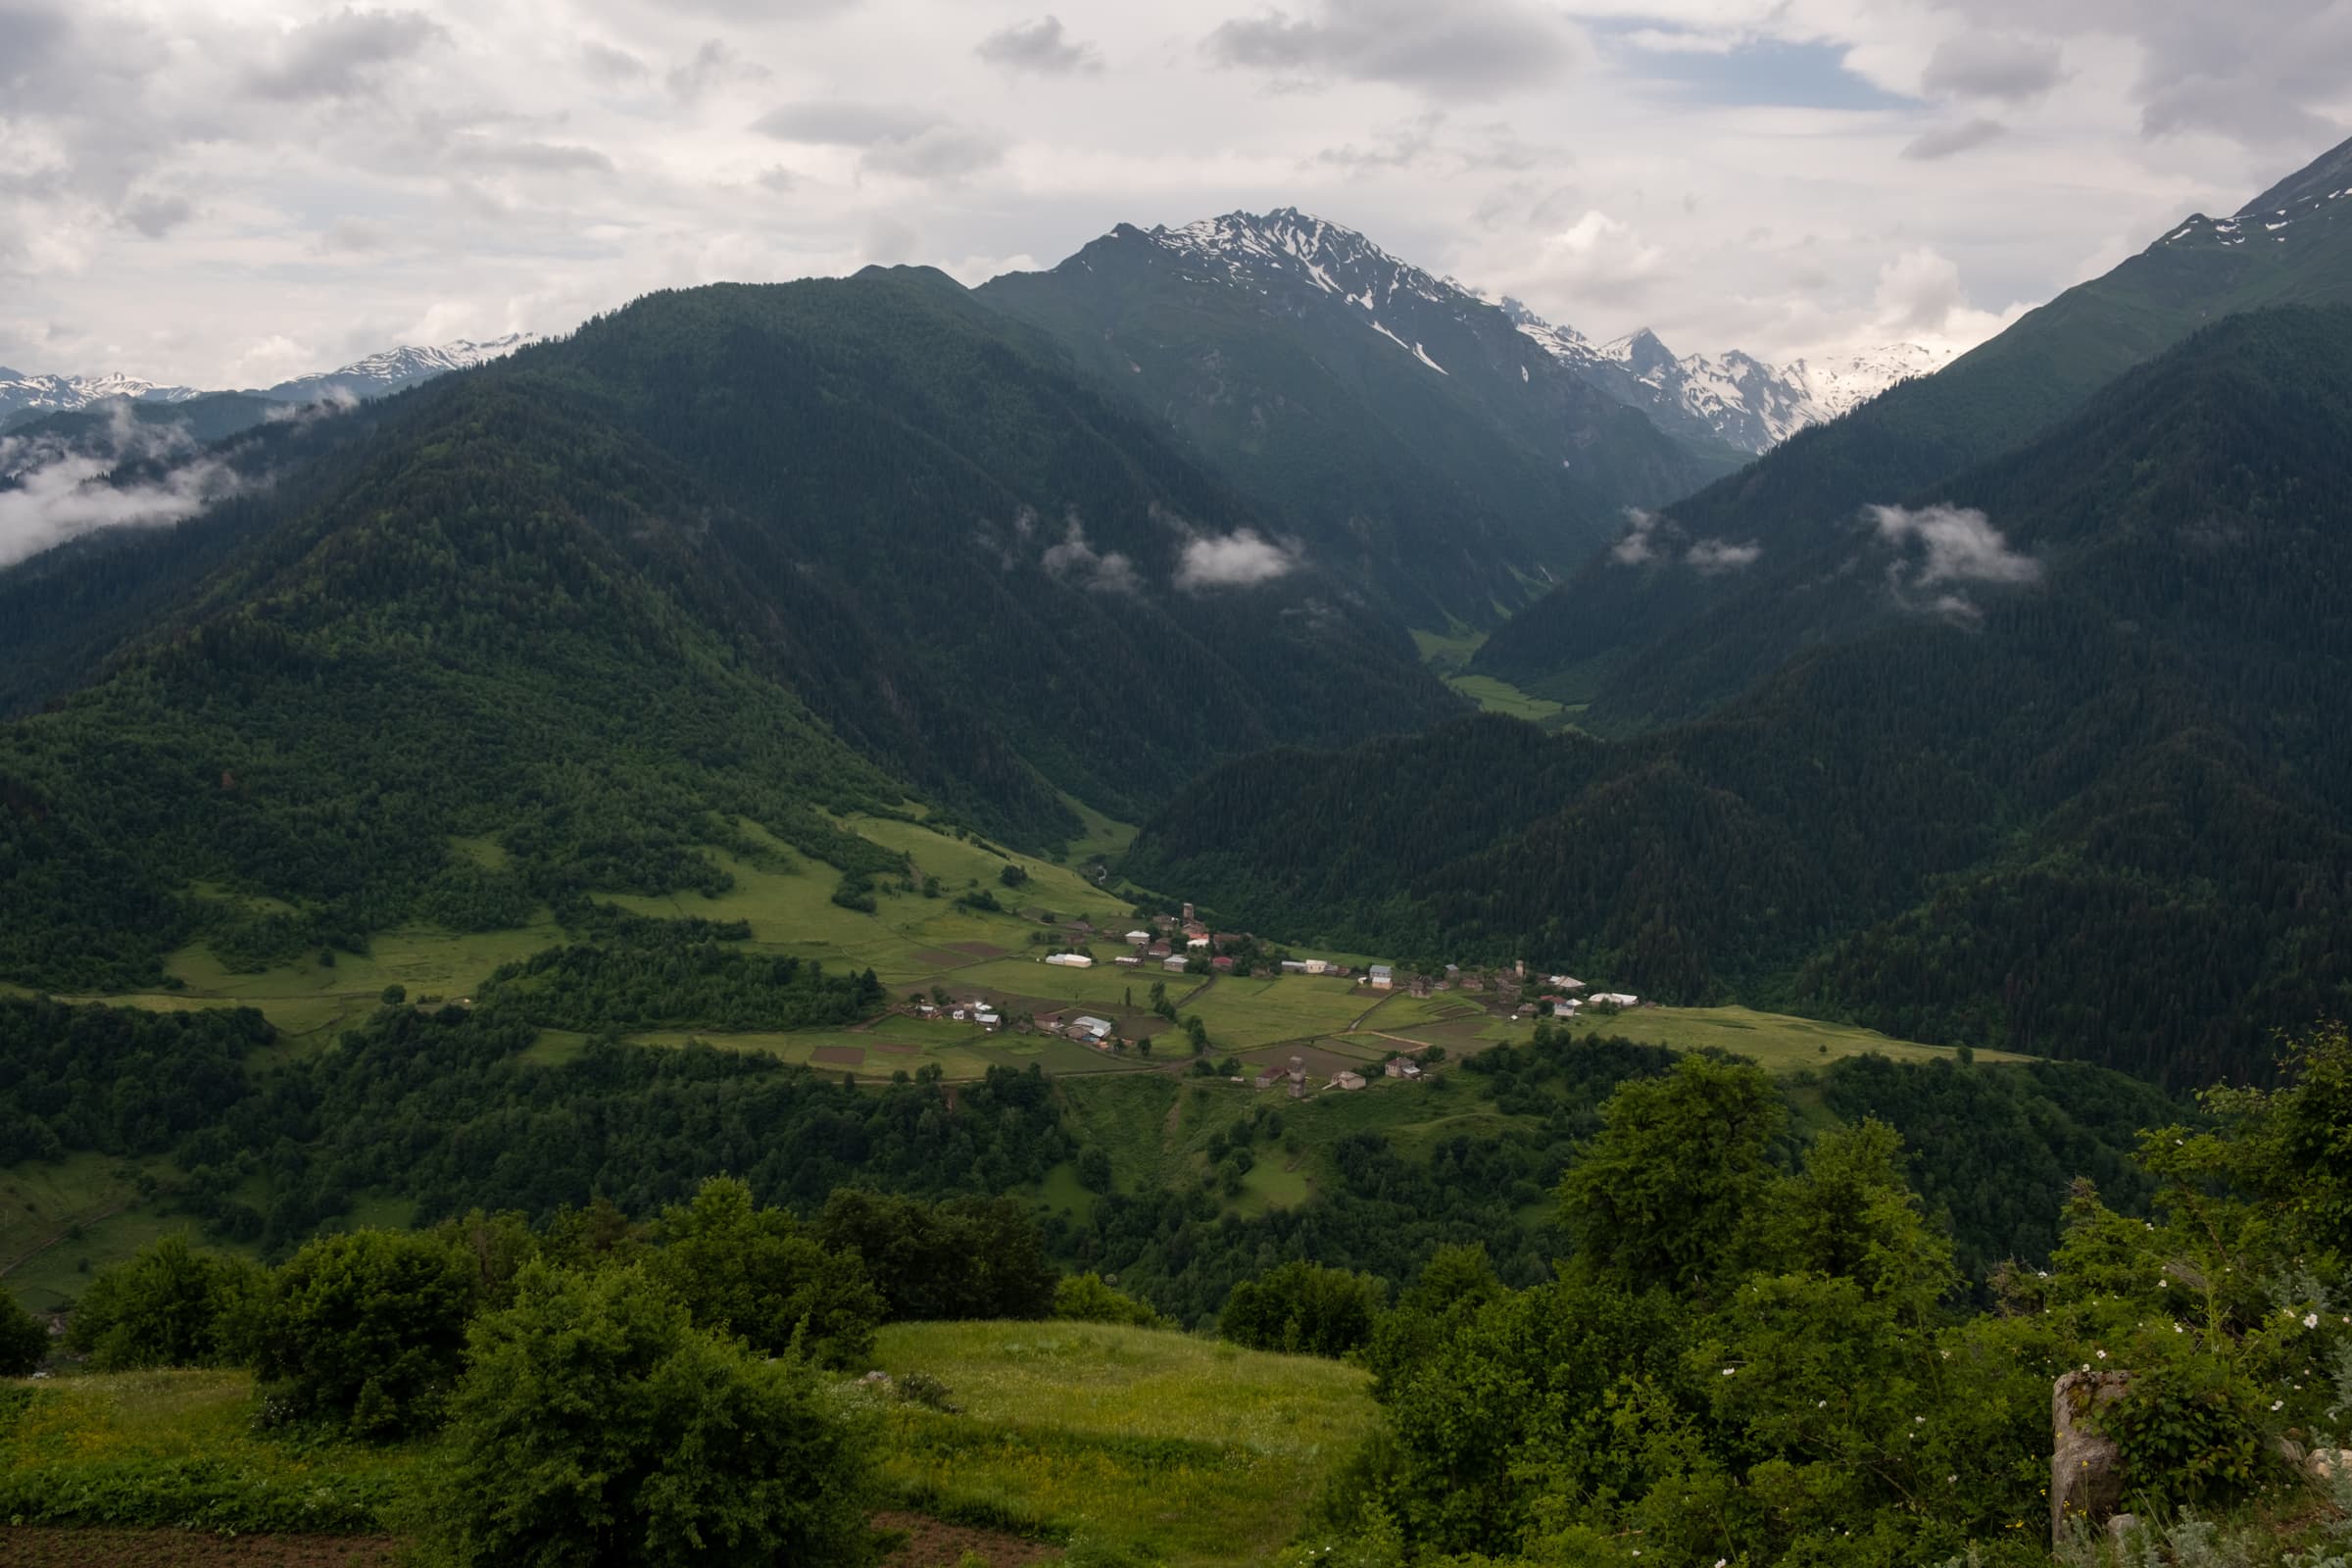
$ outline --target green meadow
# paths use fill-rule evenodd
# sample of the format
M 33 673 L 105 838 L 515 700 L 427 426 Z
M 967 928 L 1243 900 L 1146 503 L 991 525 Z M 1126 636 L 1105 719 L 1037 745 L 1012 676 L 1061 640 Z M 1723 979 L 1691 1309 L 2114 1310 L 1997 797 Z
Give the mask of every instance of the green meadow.
M 1171 1332 L 1050 1321 L 897 1325 L 884 1329 L 873 1359 L 894 1377 L 920 1371 L 946 1384 L 956 1414 L 901 1404 L 892 1411 L 886 1476 L 911 1504 L 951 1517 L 1004 1523 L 1078 1539 L 1179 1568 L 1264 1562 L 1297 1535 L 1324 1483 L 1369 1435 L 1376 1419 L 1364 1372 L 1333 1361 L 1256 1352 Z
M 897 1376 L 921 1372 L 945 1384 L 954 1412 L 892 1401 L 878 1406 L 881 1504 L 1057 1541 L 1086 1540 L 1181 1568 L 1263 1561 L 1298 1535 L 1320 1489 L 1371 1431 L 1376 1416 L 1364 1373 L 1334 1361 L 1250 1351 L 1179 1333 L 1051 1321 L 899 1324 L 882 1330 L 872 1364 Z M 434 1457 L 431 1444 L 374 1446 L 256 1435 L 250 1373 L 177 1370 L 0 1381 L 0 1398 L 16 1408 L 0 1434 L 0 1516 L 30 1523 L 125 1525 L 242 1534 L 257 1530 L 363 1533 L 400 1527 L 415 1479 Z

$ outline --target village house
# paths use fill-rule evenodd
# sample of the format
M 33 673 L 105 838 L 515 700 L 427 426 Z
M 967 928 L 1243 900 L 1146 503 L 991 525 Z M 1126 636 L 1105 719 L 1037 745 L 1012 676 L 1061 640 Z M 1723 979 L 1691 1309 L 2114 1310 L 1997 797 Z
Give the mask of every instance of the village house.
M 1393 1079 L 1417 1080 L 1423 1076 L 1423 1071 L 1419 1064 L 1408 1056 L 1399 1055 L 1390 1059 L 1385 1066 L 1385 1075 Z
M 1176 973 L 1185 972 L 1189 960 L 1185 956 L 1171 956 L 1163 960 L 1162 966 L 1167 972 Z
M 1284 959 L 1279 962 L 1280 970 L 1285 974 L 1304 974 L 1308 972 L 1304 961 L 1293 959 Z
M 1280 1066 L 1269 1064 L 1260 1071 L 1253 1080 L 1254 1088 L 1261 1091 L 1279 1086 L 1288 1081 L 1289 1075 L 1288 1070 Z
M 1229 956 L 1219 955 L 1211 959 L 1212 969 L 1219 972 L 1231 972 L 1235 967 L 1235 959 Z
M 994 1031 L 1002 1026 L 1002 1016 L 996 1011 L 985 1008 L 976 1008 L 973 1012 L 973 1020 L 987 1030 Z
M 1367 1087 L 1367 1081 L 1361 1073 L 1351 1070 L 1342 1070 L 1332 1078 L 1332 1087 L 1342 1091 L 1358 1091 Z
M 1078 968 L 1093 967 L 1094 959 L 1089 956 L 1077 953 L 1059 953 L 1047 956 L 1044 961 L 1051 965 Z
M 1172 956 L 1173 951 L 1169 944 L 1163 941 L 1151 943 L 1146 956 L 1152 958 L 1164 959 Z
M 1409 994 L 1415 998 L 1428 998 L 1432 993 L 1432 984 L 1427 976 L 1416 975 L 1409 981 Z
M 1202 934 L 1188 936 L 1186 947 L 1192 950 L 1206 950 L 1212 945 L 1208 934 Z
M 1394 973 L 1391 966 L 1383 964 L 1375 964 L 1370 966 L 1368 973 L 1368 983 L 1372 988 L 1384 990 L 1392 989 L 1394 985 Z
M 1566 974 L 1553 974 L 1547 977 L 1546 982 L 1553 990 L 1562 992 L 1587 990 L 1586 983 Z
M 1126 933 L 1126 941 L 1132 945 L 1143 946 L 1152 943 L 1152 935 L 1149 930 L 1131 930 Z
M 936 1019 L 940 1016 L 941 1010 L 939 1006 L 929 1002 L 916 1004 L 915 1010 L 916 1016 L 923 1019 Z
M 1067 1032 L 1070 1038 L 1089 1044 L 1101 1045 L 1112 1035 L 1114 1027 L 1110 1021 L 1089 1015 L 1081 1015 L 1070 1023 Z
M 1143 962 L 1142 958 L 1133 955 L 1119 955 L 1114 957 L 1114 964 L 1126 967 L 1137 967 Z
M 1635 995 L 1614 993 L 1597 993 L 1584 1000 L 1590 1005 L 1611 1005 L 1621 1008 L 1630 1008 L 1641 1004 L 1641 999 Z

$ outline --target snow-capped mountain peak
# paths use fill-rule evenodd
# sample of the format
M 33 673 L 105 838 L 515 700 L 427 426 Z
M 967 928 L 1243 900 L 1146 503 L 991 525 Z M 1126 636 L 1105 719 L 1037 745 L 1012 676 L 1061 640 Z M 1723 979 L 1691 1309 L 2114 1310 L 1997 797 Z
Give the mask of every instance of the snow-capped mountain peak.
M 77 410 L 108 399 L 177 402 L 201 395 L 195 388 L 165 386 L 118 371 L 93 375 L 28 374 L 0 368 L 0 419 L 11 419 Z
M 483 341 L 464 339 L 434 346 L 401 346 L 375 354 L 331 371 L 298 378 L 270 387 L 265 395 L 278 400 L 307 402 L 340 394 L 366 398 L 378 396 L 438 375 L 502 358 L 540 339 L 536 333 L 517 332 Z

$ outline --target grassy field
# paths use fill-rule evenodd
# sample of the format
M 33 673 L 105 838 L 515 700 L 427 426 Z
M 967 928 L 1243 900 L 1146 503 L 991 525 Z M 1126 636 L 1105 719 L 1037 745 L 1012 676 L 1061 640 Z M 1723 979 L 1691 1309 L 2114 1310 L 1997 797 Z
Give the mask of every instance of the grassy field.
M 155 1371 L 64 1377 L 37 1383 L 0 1383 L 0 1398 L 13 1388 L 28 1392 L 28 1401 L 0 1441 L 0 1516 L 53 1524 L 172 1525 L 240 1533 L 258 1530 L 366 1531 L 381 1528 L 381 1512 L 416 1456 L 415 1448 L 280 1444 L 254 1436 L 251 1430 L 251 1374 L 239 1371 Z
M 1244 1051 L 1283 1041 L 1306 1039 L 1343 1031 L 1379 1002 L 1380 996 L 1346 980 L 1307 976 L 1288 976 L 1277 979 L 1236 979 L 1223 976 L 1183 1006 L 1184 1013 L 1200 1015 L 1218 1049 Z
M 1060 1537 L 1089 1537 L 1182 1567 L 1262 1561 L 1298 1532 L 1306 1506 L 1375 1422 L 1363 1372 L 1326 1360 L 1250 1352 L 1177 1333 L 1050 1322 L 902 1324 L 883 1329 L 872 1363 L 896 1375 L 922 1371 L 948 1386 L 956 1413 L 899 1403 L 883 1407 L 882 1474 L 896 1500 L 926 1513 Z M 190 1526 L 202 1532 L 288 1531 L 368 1532 L 399 1521 L 399 1497 L 426 1449 L 271 1441 L 251 1431 L 252 1377 L 237 1371 L 160 1371 L 0 1383 L 0 1399 L 22 1405 L 0 1434 L 0 1517 L 29 1523 Z
M 1580 1027 L 1684 1051 L 1712 1047 L 1752 1058 L 1775 1073 L 1821 1065 L 1835 1058 L 1874 1053 L 1904 1062 L 1955 1057 L 1956 1049 L 1906 1042 L 1859 1027 L 1756 1011 L 1742 1007 L 1701 1008 L 1642 1007 L 1610 1018 L 1590 1020 Z M 2030 1058 L 1994 1050 L 1975 1053 L 1979 1062 L 2019 1062 Z
M 944 1382 L 960 1413 L 896 1406 L 886 1475 L 913 1500 L 952 1516 L 974 1516 L 1064 1531 L 1184 1568 L 1262 1562 L 1296 1535 L 1321 1485 L 1370 1433 L 1376 1416 L 1363 1372 L 1331 1361 L 1253 1352 L 1174 1333 L 1078 1323 L 901 1324 L 883 1330 L 874 1360 L 894 1376 L 920 1371 Z

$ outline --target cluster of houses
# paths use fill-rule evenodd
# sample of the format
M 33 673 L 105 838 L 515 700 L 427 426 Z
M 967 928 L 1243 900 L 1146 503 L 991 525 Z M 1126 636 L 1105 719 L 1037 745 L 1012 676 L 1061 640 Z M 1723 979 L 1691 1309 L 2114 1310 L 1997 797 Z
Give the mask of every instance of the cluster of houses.
M 976 1023 L 991 1033 L 1003 1028 L 1004 1020 L 1001 1010 L 985 999 L 976 998 L 943 1004 L 929 1002 L 917 1003 L 913 1008 L 915 1016 L 925 1019 Z
M 1292 1099 L 1305 1099 L 1308 1081 L 1303 1056 L 1292 1055 L 1286 1065 L 1268 1064 L 1252 1080 L 1253 1087 L 1259 1091 L 1284 1089 Z M 1412 1057 L 1400 1054 L 1391 1057 L 1381 1069 L 1384 1076 L 1400 1081 L 1419 1082 L 1425 1075 L 1424 1067 Z M 1365 1073 L 1351 1068 L 1344 1068 L 1333 1074 L 1329 1082 L 1329 1089 L 1341 1092 L 1360 1091 L 1368 1087 L 1369 1081 Z

